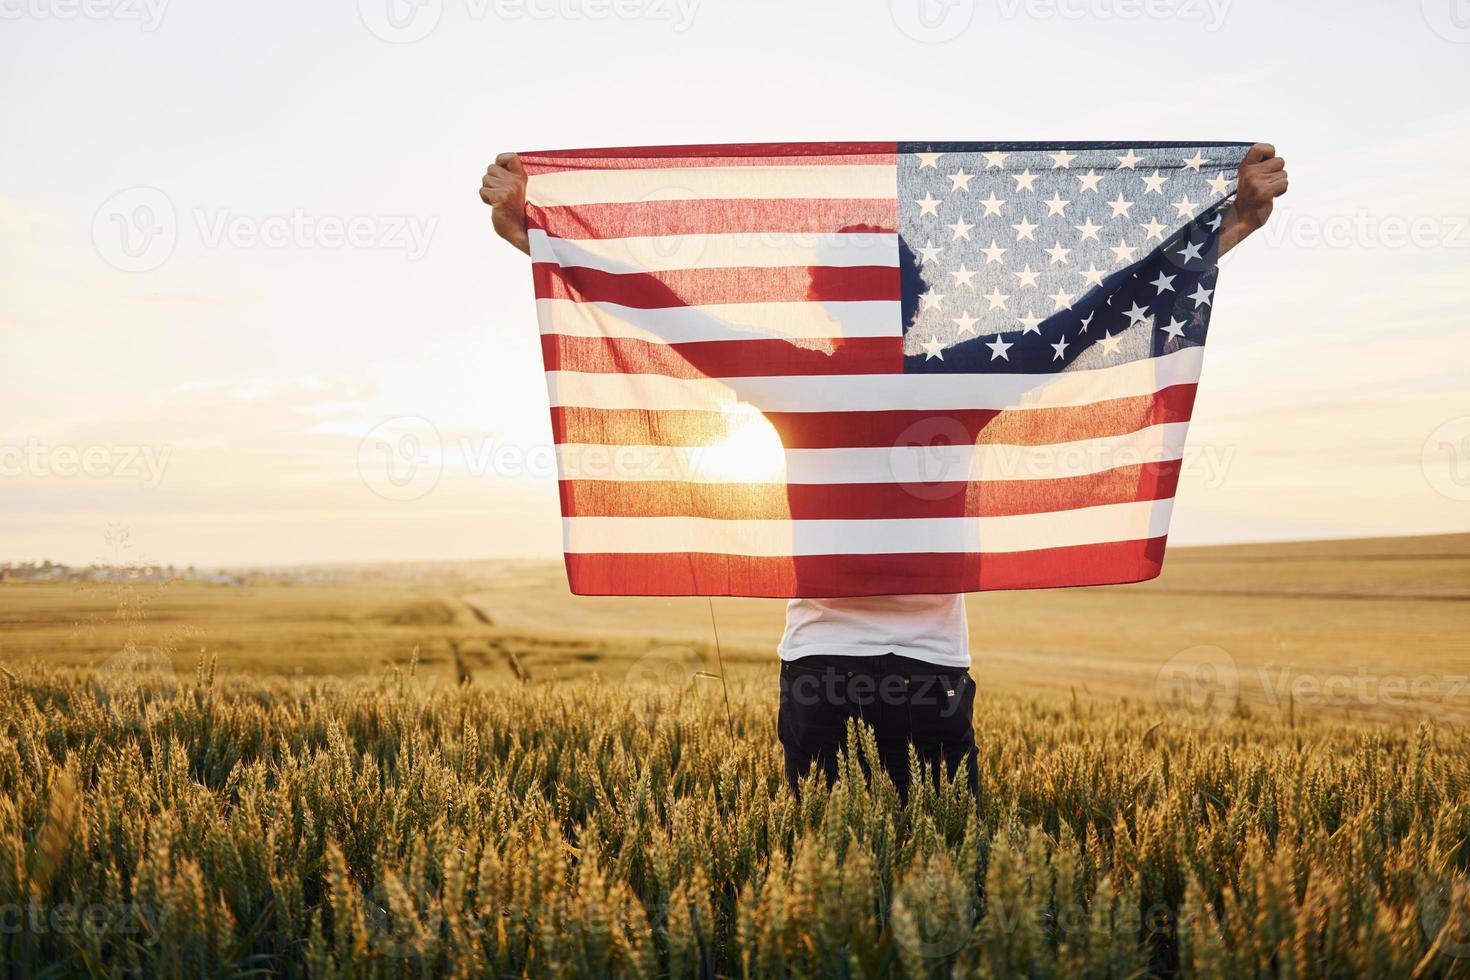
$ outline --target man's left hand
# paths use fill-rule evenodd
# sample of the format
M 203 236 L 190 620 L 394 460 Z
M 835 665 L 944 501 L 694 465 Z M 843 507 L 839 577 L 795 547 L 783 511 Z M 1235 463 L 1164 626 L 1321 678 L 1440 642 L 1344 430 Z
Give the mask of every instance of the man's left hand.
M 1273 145 L 1259 142 L 1249 149 L 1238 168 L 1235 199 L 1221 231 L 1219 242 L 1219 254 L 1223 255 L 1249 235 L 1263 226 L 1272 214 L 1275 198 L 1285 193 L 1288 188 L 1288 176 L 1283 158 L 1277 155 Z
M 1288 178 L 1284 158 L 1277 155 L 1273 145 L 1259 142 L 1250 148 L 1238 169 L 1236 198 L 1234 207 L 1246 235 L 1265 225 L 1272 212 L 1275 198 L 1285 193 L 1288 188 Z

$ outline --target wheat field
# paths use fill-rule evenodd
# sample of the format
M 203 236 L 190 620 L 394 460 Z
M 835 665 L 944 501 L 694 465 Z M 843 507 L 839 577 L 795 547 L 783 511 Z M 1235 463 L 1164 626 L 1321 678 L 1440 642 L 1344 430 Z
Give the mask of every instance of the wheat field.
M 981 793 L 923 782 L 904 807 L 884 775 L 866 778 L 861 731 L 836 786 L 807 785 L 799 802 L 785 788 L 775 727 L 774 645 L 780 602 L 571 598 L 555 566 L 510 563 L 249 574 L 231 586 L 161 579 L 136 562 L 83 582 L 0 582 L 0 976 L 583 976 L 1470 977 L 1470 655 L 1470 535 L 1429 538 L 1177 551 L 1163 577 L 1144 586 L 971 596 Z
M 1246 709 L 1187 716 L 1155 706 L 982 695 L 976 710 L 983 787 L 977 802 L 959 785 L 921 786 L 903 808 L 885 777 L 863 778 L 861 734 L 836 786 L 808 785 L 798 803 L 781 780 L 771 684 L 736 681 L 727 711 L 707 679 L 664 668 L 623 686 L 592 677 L 553 684 L 511 680 L 494 685 L 432 683 L 410 664 L 361 678 L 287 678 L 172 671 L 144 658 L 107 671 L 29 665 L 0 673 L 0 958 L 10 976 L 880 976 L 1470 976 L 1470 743 L 1443 725 L 1357 727 L 1335 721 L 1252 717 Z

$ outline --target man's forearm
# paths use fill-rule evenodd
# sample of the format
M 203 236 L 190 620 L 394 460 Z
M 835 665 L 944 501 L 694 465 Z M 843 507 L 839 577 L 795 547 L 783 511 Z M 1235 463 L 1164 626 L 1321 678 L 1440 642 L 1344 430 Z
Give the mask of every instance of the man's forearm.
M 1229 251 L 1251 234 L 1258 229 L 1247 225 L 1241 218 L 1236 208 L 1232 205 L 1225 213 L 1222 223 L 1218 241 L 1218 255 L 1222 257 Z

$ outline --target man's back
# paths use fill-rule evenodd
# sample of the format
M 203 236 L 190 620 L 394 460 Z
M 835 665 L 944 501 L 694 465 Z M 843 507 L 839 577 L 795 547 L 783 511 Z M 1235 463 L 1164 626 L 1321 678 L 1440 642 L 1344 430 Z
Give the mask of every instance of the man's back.
M 894 654 L 948 668 L 965 669 L 971 665 L 963 594 L 853 597 L 824 599 L 793 599 L 788 603 L 785 631 L 777 651 L 783 660 L 791 661 L 812 655 L 847 656 L 871 656 Z

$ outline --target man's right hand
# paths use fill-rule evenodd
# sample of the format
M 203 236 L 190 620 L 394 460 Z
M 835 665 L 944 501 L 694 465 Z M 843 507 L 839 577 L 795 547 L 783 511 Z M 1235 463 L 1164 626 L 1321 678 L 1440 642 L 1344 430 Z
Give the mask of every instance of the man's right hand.
M 501 153 L 485 173 L 480 191 L 481 200 L 492 207 L 492 225 L 497 234 L 523 252 L 529 254 L 529 248 L 525 217 L 525 193 L 527 178 L 516 153 Z

